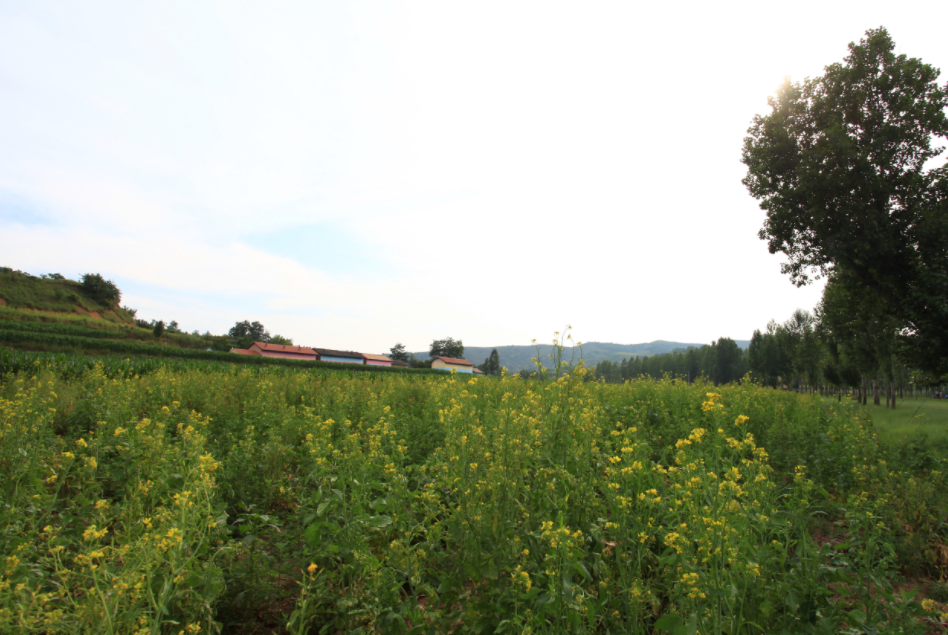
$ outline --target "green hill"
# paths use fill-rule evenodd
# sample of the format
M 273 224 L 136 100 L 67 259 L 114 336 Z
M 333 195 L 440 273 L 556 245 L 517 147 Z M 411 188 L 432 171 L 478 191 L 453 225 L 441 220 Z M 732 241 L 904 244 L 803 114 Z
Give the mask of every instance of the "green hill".
M 54 274 L 50 277 L 38 277 L 6 267 L 0 267 L 0 304 L 14 308 L 86 315 L 117 323 L 132 324 L 134 317 L 115 303 L 103 302 L 90 293 L 82 283 Z
M 677 349 L 700 348 L 704 344 L 674 342 L 659 340 L 648 343 L 630 344 L 621 344 L 597 342 L 584 343 L 582 347 L 582 357 L 588 366 L 594 366 L 599 362 L 607 360 L 620 363 L 623 358 L 653 355 L 672 352 Z M 535 368 L 532 359 L 537 356 L 537 349 L 532 345 L 510 345 L 491 347 L 465 346 L 465 358 L 480 365 L 489 355 L 493 347 L 498 350 L 501 364 L 511 372 Z M 549 355 L 552 351 L 552 344 L 539 345 L 541 361 L 549 368 Z M 428 359 L 428 351 L 412 353 L 420 359 Z M 746 348 L 750 342 L 745 340 L 737 340 L 737 344 L 742 348 Z M 573 352 L 567 348 L 566 354 L 567 360 Z M 576 359 L 580 358 L 580 351 L 576 349 Z

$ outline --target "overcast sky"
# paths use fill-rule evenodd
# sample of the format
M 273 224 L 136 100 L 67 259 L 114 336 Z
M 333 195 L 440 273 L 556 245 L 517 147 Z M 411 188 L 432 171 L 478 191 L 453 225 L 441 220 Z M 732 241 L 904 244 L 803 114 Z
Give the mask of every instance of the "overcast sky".
M 546 341 L 568 322 L 581 340 L 635 343 L 660 339 L 705 343 L 722 336 L 748 340 L 753 330 L 818 302 L 821 287 L 794 288 L 757 235 L 764 215 L 742 185 L 741 143 L 750 123 L 786 75 L 795 81 L 819 74 L 870 28 L 886 26 L 901 51 L 948 71 L 948 4 L 936 2 L 656 3 L 558 2 L 71 2 L 0 2 L 0 264 L 36 274 L 99 272 L 118 283 L 126 303 L 147 319 L 177 320 L 184 329 L 223 333 L 237 320 L 255 320 L 301 344 L 379 353 L 398 341 L 421 351 L 435 338 L 451 336 L 478 347 Z

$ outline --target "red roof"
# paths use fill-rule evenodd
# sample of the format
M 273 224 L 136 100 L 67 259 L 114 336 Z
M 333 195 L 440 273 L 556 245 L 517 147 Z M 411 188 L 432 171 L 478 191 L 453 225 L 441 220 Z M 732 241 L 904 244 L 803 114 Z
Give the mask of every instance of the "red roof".
M 387 361 L 392 362 L 391 358 L 384 355 L 363 354 L 364 358 L 369 360 L 378 361 Z
M 229 352 L 244 355 L 255 355 L 260 356 L 261 354 L 260 352 L 246 349 L 242 349 L 232 348 Z
M 255 346 L 264 351 L 304 354 L 318 356 L 317 352 L 311 348 L 307 347 L 266 343 L 260 342 L 254 342 L 251 346 Z
M 475 373 L 473 374 L 484 374 L 484 372 L 477 368 L 475 368 L 473 372 Z
M 444 357 L 438 357 L 431 361 L 435 361 L 440 360 L 448 364 L 460 365 L 465 366 L 474 366 L 474 364 L 467 360 L 454 358 Z

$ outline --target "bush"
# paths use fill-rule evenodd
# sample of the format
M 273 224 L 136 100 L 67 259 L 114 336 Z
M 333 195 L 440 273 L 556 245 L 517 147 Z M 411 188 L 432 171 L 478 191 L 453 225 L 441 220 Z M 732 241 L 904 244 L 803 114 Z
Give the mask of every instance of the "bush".
M 94 300 L 103 304 L 112 305 L 118 304 L 121 298 L 121 292 L 113 281 L 104 279 L 100 274 L 87 273 L 82 276 L 81 281 L 81 289 L 89 298 Z

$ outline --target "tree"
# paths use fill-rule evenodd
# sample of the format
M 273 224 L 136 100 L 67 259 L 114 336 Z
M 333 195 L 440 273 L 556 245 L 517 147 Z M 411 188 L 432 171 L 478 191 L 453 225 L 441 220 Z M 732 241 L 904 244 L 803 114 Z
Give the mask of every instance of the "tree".
M 496 347 L 478 368 L 486 375 L 500 375 L 501 367 L 500 365 L 499 354 Z
M 399 342 L 394 346 L 390 349 L 389 357 L 393 360 L 408 362 L 409 360 L 409 355 L 407 351 L 405 346 Z
M 767 215 L 759 234 L 772 253 L 782 252 L 789 259 L 782 269 L 798 287 L 838 270 L 880 296 L 886 311 L 900 322 L 906 354 L 922 368 L 948 372 L 948 253 L 948 164 L 932 169 L 925 165 L 944 150 L 931 144 L 934 138 L 948 136 L 948 86 L 938 87 L 939 71 L 918 59 L 894 54 L 895 45 L 885 29 L 870 30 L 859 44 L 851 43 L 844 63 L 827 66 L 824 75 L 797 83 L 785 82 L 769 102 L 771 113 L 755 117 L 744 142 L 742 160 L 749 170 L 743 182 Z
M 165 325 L 163 321 L 159 320 L 154 324 L 153 333 L 155 337 L 160 339 L 165 331 Z
M 116 305 L 120 302 L 121 296 L 121 292 L 113 281 L 109 280 L 105 280 L 103 276 L 97 273 L 88 273 L 81 276 L 81 288 L 84 294 L 96 301 L 108 305 Z
M 238 322 L 229 330 L 228 335 L 231 337 L 240 339 L 249 337 L 251 342 L 269 342 L 271 338 L 270 334 L 259 321 L 250 322 L 246 320 L 242 322 Z
M 411 368 L 431 368 L 432 359 L 423 360 L 419 359 L 412 354 L 408 358 L 408 366 Z
M 179 332 L 179 325 L 176 320 L 172 320 L 167 326 L 168 331 L 171 332 Z
M 725 384 L 736 381 L 742 377 L 744 368 L 743 361 L 743 353 L 735 341 L 729 338 L 721 338 L 710 346 L 713 351 L 714 365 L 712 371 L 712 379 L 717 384 Z
M 450 337 L 440 340 L 434 340 L 430 346 L 429 355 L 431 359 L 442 356 L 447 357 L 462 359 L 464 354 L 464 346 L 461 340 L 455 340 Z
M 276 334 L 269 337 L 268 341 L 273 344 L 288 345 L 293 345 L 292 339 L 284 337 L 278 334 Z
M 873 399 L 875 404 L 879 404 L 878 382 L 880 370 L 891 379 L 893 375 L 893 357 L 899 330 L 897 321 L 889 315 L 881 298 L 874 291 L 862 289 L 857 281 L 846 277 L 841 271 L 831 275 L 824 290 L 822 298 L 815 311 L 819 322 L 818 330 L 822 339 L 832 347 L 838 347 L 841 363 L 853 366 L 862 374 L 861 385 L 871 379 L 873 387 Z

